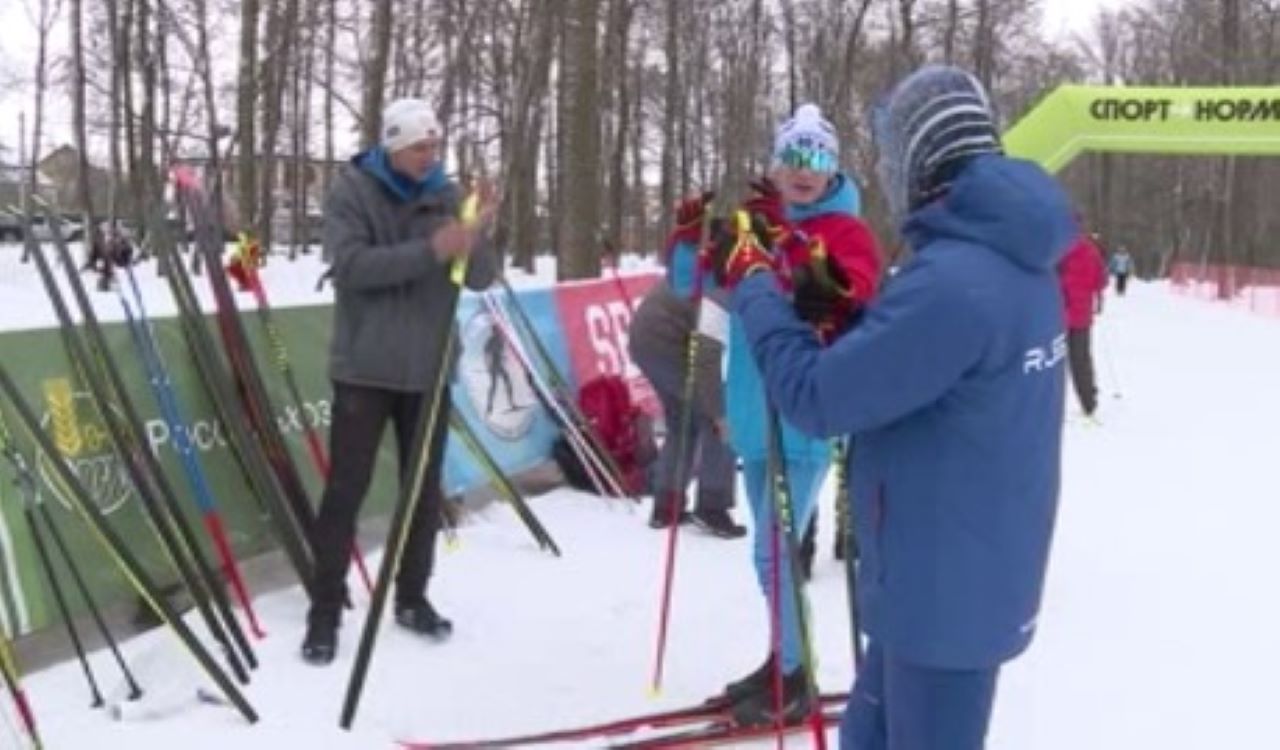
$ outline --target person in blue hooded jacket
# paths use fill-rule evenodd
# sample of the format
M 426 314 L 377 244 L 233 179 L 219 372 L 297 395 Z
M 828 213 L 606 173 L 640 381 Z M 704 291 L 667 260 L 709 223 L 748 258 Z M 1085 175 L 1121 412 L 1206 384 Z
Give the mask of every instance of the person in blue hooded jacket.
M 770 177 L 753 185 L 754 195 L 742 205 L 745 212 L 786 258 L 787 278 L 794 291 L 794 304 L 813 329 L 832 334 L 875 294 L 881 262 L 873 235 L 858 218 L 859 194 L 854 181 L 838 170 L 838 141 L 834 129 L 815 105 L 805 104 L 777 129 Z M 775 724 L 778 704 L 789 722 L 805 716 L 810 707 L 801 628 L 793 590 L 791 565 L 775 560 L 774 515 L 768 468 L 769 430 L 764 386 L 742 326 L 734 319 L 730 326 L 725 397 L 730 441 L 742 462 L 743 481 L 754 521 L 754 563 L 769 621 L 780 626 L 769 642 L 780 644 L 756 670 L 724 688 L 736 722 L 742 726 Z M 803 433 L 782 419 L 781 444 L 791 502 L 792 532 L 798 545 L 814 514 L 817 497 L 830 463 L 832 447 L 827 439 Z M 834 304 L 811 304 L 822 295 L 816 291 L 818 274 L 830 280 Z M 775 674 L 781 671 L 782 699 L 774 695 Z M 813 273 L 815 263 L 821 264 L 821 274 Z M 774 597 L 774 580 L 781 595 Z
M 369 487 L 381 439 L 389 422 L 395 429 L 402 482 L 409 479 L 413 445 L 432 387 L 455 366 L 439 356 L 453 327 L 451 265 L 455 259 L 469 257 L 465 285 L 482 290 L 495 279 L 499 267 L 488 233 L 495 197 L 482 190 L 475 224 L 459 220 L 460 190 L 444 173 L 439 129 L 429 104 L 416 98 L 392 101 L 383 114 L 380 143 L 356 156 L 336 177 L 325 204 L 324 252 L 331 265 L 335 300 L 329 371 L 334 390 L 330 436 L 331 469 L 310 538 L 316 568 L 309 589 L 311 604 L 301 654 L 308 663 L 325 666 L 335 658 L 339 623 L 346 594 L 345 582 L 360 507 Z M 433 434 L 425 480 L 396 577 L 394 616 L 398 625 L 435 640 L 445 639 L 454 627 L 426 597 L 445 497 L 440 482 L 450 405 L 446 388 Z
M 1077 234 L 1068 197 L 1039 166 L 1003 156 L 987 95 L 973 76 L 954 68 L 931 65 L 900 81 L 876 112 L 872 130 L 879 153 L 877 172 L 894 216 L 914 254 L 883 287 L 858 324 L 825 349 L 779 290 L 764 249 L 747 248 L 730 262 L 734 304 L 774 403 L 797 428 L 812 436 L 851 435 L 856 538 L 861 554 L 857 579 L 868 650 L 842 723 L 842 750 L 975 750 L 984 746 L 1000 665 L 1026 649 L 1036 629 L 1058 498 L 1066 349 L 1063 314 L 1055 266 Z

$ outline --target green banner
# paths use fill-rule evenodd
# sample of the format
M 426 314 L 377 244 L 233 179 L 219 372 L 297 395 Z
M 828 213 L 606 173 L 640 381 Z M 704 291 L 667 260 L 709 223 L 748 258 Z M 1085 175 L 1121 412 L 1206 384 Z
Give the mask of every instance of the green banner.
M 85 386 L 71 372 L 58 330 L 0 333 L 0 351 L 8 368 L 52 439 L 113 525 L 159 582 L 175 581 L 172 570 L 144 517 L 140 502 Z M 192 363 L 176 319 L 158 319 L 153 322 L 183 412 L 237 557 L 247 557 L 275 547 L 268 523 L 244 480 Z M 286 342 L 304 400 L 301 412 L 290 403 L 281 377 L 275 371 L 263 369 L 282 430 L 315 504 L 323 484 L 304 446 L 304 424 L 314 424 L 327 436 L 331 390 L 326 373 L 332 307 L 325 305 L 277 310 L 274 316 Z M 0 464 L 0 624 L 11 634 L 36 630 L 58 620 L 29 533 L 9 466 Z M 135 405 L 141 411 L 148 442 L 160 459 L 198 538 L 206 538 L 170 432 L 161 414 L 126 324 L 103 325 L 109 348 L 124 377 Z M 34 461 L 42 499 L 52 511 L 95 595 L 104 603 L 129 595 L 131 590 L 59 487 L 46 456 Z M 394 449 L 387 438 L 364 513 L 375 515 L 388 513 L 396 494 Z M 253 312 L 246 313 L 245 324 L 256 353 L 270 351 Z M 34 459 L 34 448 L 11 413 L 8 420 L 24 453 Z M 72 594 L 73 609 L 82 612 L 83 604 Z M 217 568 L 217 559 L 206 545 L 210 564 Z M 205 321 L 217 341 L 213 320 Z M 260 367 L 272 360 L 259 355 Z
M 1068 85 L 1055 90 L 1002 137 L 1008 154 L 1037 162 L 1051 172 L 1057 172 L 1081 152 L 1092 151 L 1187 155 L 1280 155 L 1280 87 L 1221 88 L 1096 87 Z

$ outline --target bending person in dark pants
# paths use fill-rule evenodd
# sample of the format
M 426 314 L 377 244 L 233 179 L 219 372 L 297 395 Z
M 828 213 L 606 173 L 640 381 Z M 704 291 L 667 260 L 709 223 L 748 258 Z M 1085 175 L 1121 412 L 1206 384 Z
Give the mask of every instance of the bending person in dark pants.
M 440 360 L 447 337 L 453 334 L 451 265 L 455 259 L 470 257 L 465 284 L 474 289 L 485 288 L 496 276 L 497 262 L 484 237 L 493 211 L 491 196 L 484 196 L 476 225 L 464 225 L 457 217 L 460 199 L 458 187 L 445 176 L 439 156 L 440 133 L 427 103 L 406 98 L 392 103 L 384 113 L 381 144 L 355 157 L 336 179 L 326 204 L 324 252 L 331 261 L 336 295 L 329 369 L 335 392 L 331 438 L 332 465 L 329 480 L 311 536 L 315 565 L 314 593 L 301 655 L 312 664 L 328 664 L 336 655 L 338 627 L 346 591 L 345 582 L 359 511 L 370 483 L 378 449 L 388 420 L 394 425 L 400 459 L 401 481 L 409 481 L 421 432 L 438 383 L 456 364 Z M 441 639 L 451 633 L 453 625 L 436 611 L 426 596 L 443 502 L 440 480 L 449 405 L 446 386 L 435 424 L 425 481 L 395 582 L 395 616 L 397 623 L 417 633 Z
M 692 267 L 671 263 L 669 257 L 666 277 L 653 287 L 638 306 L 630 329 L 629 348 L 633 360 L 651 383 L 662 404 L 667 433 L 653 471 L 654 502 L 649 524 L 654 529 L 668 528 L 673 517 L 679 523 L 687 519 L 712 536 L 729 540 L 745 536 L 746 528 L 735 522 L 730 513 L 735 501 L 736 457 L 727 442 L 722 378 L 719 370 L 724 338 L 713 331 L 698 331 L 697 319 L 701 306 L 716 304 L 710 300 L 694 302 Z M 698 355 L 693 367 L 694 387 L 692 405 L 685 402 L 686 381 L 689 375 L 688 348 L 691 336 L 699 337 Z M 686 512 L 686 487 L 695 476 L 699 485 L 693 513 Z M 686 221 L 695 235 L 700 230 L 700 214 Z M 688 434 L 681 436 L 682 421 L 690 407 Z

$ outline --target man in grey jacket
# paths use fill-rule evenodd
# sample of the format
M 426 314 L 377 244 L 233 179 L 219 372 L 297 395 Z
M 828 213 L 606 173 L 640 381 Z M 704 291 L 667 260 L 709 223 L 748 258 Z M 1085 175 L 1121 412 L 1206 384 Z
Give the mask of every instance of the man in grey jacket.
M 450 265 L 455 258 L 470 257 L 465 284 L 474 290 L 489 286 L 498 272 L 496 257 L 485 239 L 494 207 L 484 200 L 477 223 L 465 224 L 459 219 L 460 189 L 445 176 L 439 153 L 441 136 L 430 107 L 421 100 L 403 99 L 390 103 L 383 116 L 380 144 L 354 157 L 335 179 L 325 206 L 324 250 L 331 263 L 336 297 L 329 372 L 334 388 L 330 434 L 331 473 L 311 535 L 315 564 L 313 598 L 301 655 L 312 664 L 329 664 L 336 654 L 338 627 L 346 593 L 345 583 L 359 511 L 368 488 L 382 435 L 389 421 L 395 428 L 402 481 L 408 481 L 413 445 L 438 378 L 447 376 L 454 363 L 439 361 L 444 339 L 453 328 Z M 436 640 L 451 634 L 452 624 L 435 610 L 426 595 L 444 499 L 440 482 L 449 406 L 447 388 L 435 426 L 426 479 L 395 582 L 395 617 L 398 624 Z

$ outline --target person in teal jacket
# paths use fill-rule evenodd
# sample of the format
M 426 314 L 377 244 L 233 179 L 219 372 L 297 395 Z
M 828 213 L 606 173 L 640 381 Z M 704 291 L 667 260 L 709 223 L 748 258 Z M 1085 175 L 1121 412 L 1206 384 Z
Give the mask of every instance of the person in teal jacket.
M 803 269 L 817 256 L 830 266 L 829 274 L 839 280 L 842 314 L 835 320 L 824 313 L 809 321 L 818 328 L 844 325 L 852 311 L 869 301 L 876 287 L 881 264 L 871 232 L 858 219 L 859 193 L 854 181 L 838 170 L 838 144 L 835 131 L 816 106 L 804 105 L 777 131 L 770 179 L 756 185 L 757 194 L 743 206 L 755 219 L 768 227 L 776 252 L 794 268 Z M 745 488 L 754 520 L 754 564 L 771 623 L 780 622 L 780 655 L 772 652 L 760 668 L 724 689 L 732 704 L 734 719 L 741 725 L 774 724 L 777 704 L 772 691 L 780 657 L 784 689 L 782 705 L 787 721 L 805 715 L 807 706 L 801 637 L 788 563 L 778 566 L 780 617 L 774 618 L 772 588 L 775 577 L 772 498 L 768 488 L 767 465 L 769 434 L 765 387 L 740 322 L 734 319 L 730 327 L 726 396 L 728 429 L 732 447 L 741 460 Z M 809 525 L 831 458 L 830 441 L 805 435 L 783 420 L 782 445 L 792 505 L 792 530 L 797 539 Z M 803 318 L 807 298 L 797 270 L 794 302 Z

